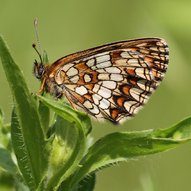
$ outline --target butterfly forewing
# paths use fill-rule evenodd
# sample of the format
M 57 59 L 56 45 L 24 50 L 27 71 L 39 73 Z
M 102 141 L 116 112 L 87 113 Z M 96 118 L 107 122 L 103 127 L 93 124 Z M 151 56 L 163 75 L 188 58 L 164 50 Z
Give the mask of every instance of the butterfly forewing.
M 148 39 L 141 39 L 119 42 L 106 45 L 80 52 L 64 57 L 60 59 L 50 66 L 48 77 L 50 78 L 54 78 L 56 84 L 62 89 L 64 94 L 74 106 L 78 106 L 97 118 L 104 118 L 114 122 L 118 122 L 125 118 L 133 116 L 147 101 L 152 93 L 160 83 L 163 78 L 168 66 L 168 48 L 166 43 L 164 40 L 155 38 L 150 38 Z

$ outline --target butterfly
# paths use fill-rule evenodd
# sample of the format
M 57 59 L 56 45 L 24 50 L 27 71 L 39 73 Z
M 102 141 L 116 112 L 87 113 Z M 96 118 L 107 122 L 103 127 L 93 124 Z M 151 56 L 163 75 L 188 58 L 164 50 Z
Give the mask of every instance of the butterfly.
M 34 47 L 40 57 L 41 61 L 40 62 L 34 61 L 34 74 L 41 82 L 40 93 L 47 92 L 55 97 L 60 98 L 64 95 L 68 100 L 73 108 L 81 108 L 94 117 L 106 119 L 114 123 L 120 122 L 135 115 L 143 106 L 148 100 L 151 95 L 159 85 L 165 74 L 168 66 L 169 56 L 169 51 L 167 43 L 163 39 L 157 38 L 142 38 L 144 39 L 139 39 L 117 42 L 100 46 L 82 51 L 60 58 L 51 65 L 44 64 L 40 54 L 34 45 Z

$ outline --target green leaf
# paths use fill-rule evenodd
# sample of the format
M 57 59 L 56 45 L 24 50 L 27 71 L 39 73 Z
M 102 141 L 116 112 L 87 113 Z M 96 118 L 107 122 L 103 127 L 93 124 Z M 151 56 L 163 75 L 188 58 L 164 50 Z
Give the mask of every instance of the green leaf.
M 184 120 L 170 128 L 165 129 L 153 130 L 149 130 L 137 132 L 118 132 L 107 135 L 101 139 L 100 139 L 91 147 L 81 163 L 81 167 L 78 172 L 73 178 L 72 182 L 73 185 L 80 181 L 83 177 L 102 168 L 118 162 L 125 161 L 137 157 L 151 154 L 165 151 L 176 147 L 180 144 L 184 143 L 191 140 L 191 118 L 189 118 Z
M 47 132 L 49 128 L 50 116 L 50 111 L 48 107 L 43 104 L 44 103 L 39 102 L 39 106 L 38 111 L 39 109 L 39 115 L 41 120 L 41 124 L 43 128 L 44 132 L 44 133 L 48 133 Z
M 67 157 L 63 163 L 65 164 L 60 164 L 60 168 L 54 169 L 54 175 L 49 181 L 46 190 L 49 191 L 56 190 L 61 183 L 61 182 L 65 180 L 72 174 L 73 174 L 78 167 L 79 163 L 83 156 L 86 149 L 85 132 L 86 134 L 89 130 L 90 125 L 87 124 L 87 120 L 85 120 L 86 122 L 82 123 L 78 117 L 83 115 L 82 114 L 75 111 L 61 101 L 57 101 L 40 96 L 38 96 L 40 100 L 41 101 L 47 106 L 53 110 L 56 114 L 63 118 L 63 122 L 61 119 L 62 126 L 61 124 L 59 128 L 57 124 L 57 126 L 60 132 L 58 133 L 57 131 L 57 136 L 59 135 L 62 141 L 63 144 L 64 142 L 67 149 L 68 149 L 70 154 Z M 64 186 L 64 190 L 70 190 L 70 184 L 68 184 Z M 58 160 L 55 165 L 58 166 Z M 82 116 L 85 118 L 85 115 Z M 70 136 L 73 135 L 73 138 Z M 60 129 L 65 128 L 62 130 Z M 68 134 L 71 133 L 71 135 Z M 55 143 L 58 144 L 58 142 Z M 68 129 L 71 128 L 73 129 Z M 69 140 L 72 139 L 74 140 Z
M 173 141 L 177 141 L 181 143 L 186 142 L 191 139 L 191 117 L 189 117 L 185 119 L 176 124 L 169 128 L 165 129 L 159 129 L 154 131 L 154 136 L 161 138 L 165 138 L 175 140 Z
M 61 116 L 68 121 L 72 123 L 73 122 L 80 122 L 86 135 L 90 133 L 92 129 L 91 121 L 87 114 L 79 111 L 77 111 L 73 109 L 67 104 L 62 100 L 54 100 L 51 98 L 40 96 L 37 97 L 46 105 L 50 108 L 53 109 L 54 112 Z M 54 107 L 54 104 L 56 104 L 56 107 Z
M 17 113 L 18 122 L 19 124 L 18 126 L 13 124 L 12 129 L 12 134 L 14 141 L 14 148 L 17 158 L 20 169 L 23 175 L 26 182 L 29 186 L 32 191 L 36 189 L 44 174 L 48 164 L 46 145 L 44 138 L 43 130 L 42 130 L 37 108 L 36 104 L 29 91 L 26 84 L 22 73 L 19 68 L 15 63 L 9 52 L 7 46 L 0 35 L 0 55 L 2 62 L 3 68 L 4 70 L 15 101 L 15 105 Z M 26 152 L 24 153 L 19 152 L 20 155 L 17 154 L 18 148 L 21 144 L 18 142 L 21 141 Z M 20 134 L 18 136 L 13 133 L 17 131 L 17 127 L 20 131 Z M 22 167 L 24 159 L 27 165 Z
M 47 181 L 53 182 L 55 183 L 50 183 L 48 184 L 52 186 L 58 184 L 67 170 L 68 166 L 68 162 L 70 159 L 76 146 L 76 144 L 78 137 L 78 132 L 76 132 L 75 123 L 71 123 L 64 119 L 58 116 L 55 124 L 53 128 L 54 134 L 53 133 L 54 138 L 52 142 L 52 147 L 51 154 L 49 160 L 49 169 L 47 173 L 49 175 Z
M 92 131 L 92 126 L 90 117 L 87 117 L 89 116 L 85 113 L 78 111 L 77 114 L 78 118 L 80 119 L 81 123 L 84 128 L 86 136 Z
M 0 167 L 12 174 L 16 174 L 18 171 L 16 166 L 11 157 L 11 153 L 6 149 L 2 148 L 0 148 Z

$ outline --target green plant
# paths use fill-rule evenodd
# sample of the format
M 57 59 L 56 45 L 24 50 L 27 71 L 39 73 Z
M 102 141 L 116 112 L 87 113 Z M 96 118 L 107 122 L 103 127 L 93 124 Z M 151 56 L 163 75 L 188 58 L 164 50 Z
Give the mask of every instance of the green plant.
M 115 163 L 133 159 L 137 157 L 164 151 L 177 147 L 180 144 L 188 142 L 191 138 L 191 117 L 184 120 L 169 128 L 163 129 L 134 132 L 118 132 L 106 135 L 93 144 L 89 145 L 90 140 L 91 124 L 89 117 L 84 113 L 75 111 L 69 106 L 61 101 L 55 100 L 46 96 L 35 96 L 30 93 L 20 70 L 13 60 L 5 43 L 0 36 L 0 55 L 5 73 L 13 95 L 14 106 L 12 114 L 11 124 L 4 124 L 2 110 L 0 113 L 0 141 L 2 146 L 0 148 L 0 167 L 10 174 L 14 179 L 16 190 L 47 191 L 93 191 L 95 183 L 96 172 Z M 54 117 L 50 117 L 50 110 L 55 113 Z M 13 152 L 16 157 L 16 163 L 12 158 Z M 11 138 L 8 137 L 11 133 Z

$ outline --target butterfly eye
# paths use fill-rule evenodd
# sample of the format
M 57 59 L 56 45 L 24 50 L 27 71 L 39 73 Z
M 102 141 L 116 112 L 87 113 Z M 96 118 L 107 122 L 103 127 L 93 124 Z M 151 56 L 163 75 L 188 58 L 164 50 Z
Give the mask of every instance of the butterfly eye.
M 44 69 L 45 69 L 43 64 L 40 64 L 38 72 L 40 77 L 41 76 L 44 74 Z

